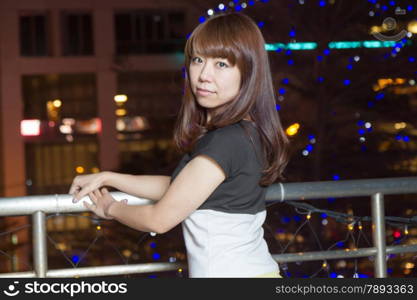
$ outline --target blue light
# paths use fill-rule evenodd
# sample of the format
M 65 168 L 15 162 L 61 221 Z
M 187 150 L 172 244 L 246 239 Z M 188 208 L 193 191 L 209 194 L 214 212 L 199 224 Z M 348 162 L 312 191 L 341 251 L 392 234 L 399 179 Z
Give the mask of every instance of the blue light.
M 409 136 L 404 136 L 403 139 L 405 142 L 409 142 L 410 140 Z
M 337 276 L 338 274 L 334 272 L 333 272 L 330 274 L 330 278 L 337 278 Z
M 408 11 L 412 11 L 413 10 L 413 6 L 412 5 L 408 5 L 407 8 Z
M 358 277 L 361 278 L 369 278 L 369 276 L 367 275 L 358 273 Z
M 204 16 L 201 16 L 199 19 L 200 24 L 201 23 L 204 23 L 205 21 L 206 20 Z
M 359 129 L 358 131 L 359 135 L 364 135 L 365 134 L 365 130 L 363 129 Z
M 374 102 L 370 101 L 368 101 L 368 107 L 371 107 L 369 108 L 374 107 L 375 103 L 374 105 Z
M 279 111 L 280 111 L 281 108 L 279 104 L 276 104 L 276 110 Z
M 317 60 L 321 62 L 322 60 L 323 62 L 323 56 L 319 55 L 318 57 L 317 55 Z
M 350 65 L 347 65 L 347 69 L 352 70 L 353 69 L 353 65 L 352 64 L 348 64 Z
M 358 126 L 364 126 L 365 124 L 366 123 L 362 120 L 361 120 L 357 122 Z
M 392 6 L 395 6 L 395 1 L 392 0 L 388 3 Z
M 294 60 L 293 59 L 289 59 L 287 63 L 289 64 L 287 65 L 294 65 Z
M 78 255 L 73 255 L 71 258 L 72 262 L 76 264 L 78 263 L 80 259 Z
M 285 55 L 291 55 L 292 53 L 292 51 L 288 49 L 287 51 L 286 49 Z
M 392 268 L 388 268 L 387 271 L 390 275 L 391 274 L 393 273 L 393 269 Z
M 322 83 L 324 80 L 324 78 L 322 77 L 318 77 L 317 81 L 320 83 Z
M 340 180 L 340 176 L 336 174 L 334 175 L 333 176 L 333 180 Z
M 159 260 L 161 257 L 159 253 L 153 253 L 152 257 L 153 257 L 154 260 Z
M 332 197 L 331 198 L 327 198 L 328 203 L 334 203 L 336 200 L 336 198 Z
M 395 139 L 399 141 L 400 140 L 402 140 L 402 136 L 400 135 L 396 135 Z
M 349 79 L 345 79 L 344 81 L 344 85 L 350 85 L 351 81 Z
M 366 129 L 368 130 L 366 131 L 371 132 L 372 131 L 372 127 Z
M 261 0 L 261 2 L 265 3 L 269 2 L 269 0 Z
M 242 9 L 241 5 L 237 5 L 236 7 L 235 5 L 235 10 L 237 11 L 241 11 Z
M 327 218 L 327 214 L 326 213 L 322 213 L 321 216 L 323 218 Z
M 263 21 L 259 21 L 261 22 L 258 22 L 258 27 L 262 28 L 264 26 L 264 22 Z
M 234 3 L 237 4 L 239 3 L 239 0 L 233 0 Z
M 361 151 L 363 152 L 367 151 L 367 147 L 365 145 L 361 145 Z
M 186 36 L 187 41 L 191 35 L 191 33 L 188 33 Z
M 282 81 L 283 84 L 288 84 L 289 83 L 289 79 L 288 78 L 284 78 Z
M 284 95 L 286 92 L 285 88 L 280 88 L 279 90 L 279 94 Z
M 324 55 L 329 55 L 330 54 L 330 50 L 328 49 L 326 49 L 323 51 Z
M 411 63 L 416 61 L 417 60 L 413 57 L 409 57 L 408 59 L 409 63 L 410 61 Z
M 156 243 L 155 242 L 151 242 L 150 245 L 151 248 L 156 248 Z
M 300 222 L 301 221 L 301 217 L 297 215 L 296 214 L 293 218 L 296 222 Z
M 326 1 L 322 0 L 319 1 L 319 6 L 322 7 L 324 7 L 326 5 Z
M 385 96 L 385 94 L 381 92 L 382 93 L 378 93 L 375 97 L 375 99 L 379 101 L 380 100 L 382 100 Z
M 381 8 L 383 11 L 389 10 L 387 9 L 389 8 L 385 5 L 382 5 Z
M 155 275 L 149 275 L 148 278 L 157 278 L 157 276 Z
M 310 153 L 313 149 L 313 147 L 310 143 L 308 146 L 307 144 L 306 151 L 307 149 Z
M 282 217 L 281 220 L 282 223 L 286 224 L 290 222 L 291 220 L 291 218 L 287 217 Z
M 277 48 L 275 51 L 279 53 L 280 52 L 282 52 L 282 48 Z
M 296 36 L 296 32 L 293 28 L 289 33 L 290 38 L 291 37 L 295 37 Z
M 340 248 L 344 247 L 345 243 L 342 241 L 340 242 L 339 243 L 338 241 L 337 246 Z
M 254 6 L 255 2 L 254 0 L 250 0 L 249 2 L 248 0 L 248 4 L 252 6 L 253 4 Z
M 308 139 L 310 140 L 315 138 L 315 136 L 313 135 L 308 135 Z

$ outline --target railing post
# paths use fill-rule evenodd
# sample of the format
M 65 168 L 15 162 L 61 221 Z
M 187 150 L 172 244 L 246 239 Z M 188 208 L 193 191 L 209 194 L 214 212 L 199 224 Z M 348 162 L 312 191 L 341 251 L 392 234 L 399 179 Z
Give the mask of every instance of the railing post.
M 32 230 L 33 240 L 34 265 L 35 276 L 41 278 L 45 278 L 48 266 L 47 263 L 47 252 L 46 229 L 46 222 L 45 213 L 41 211 L 36 211 L 32 216 L 32 220 L 33 226 Z
M 381 193 L 376 193 L 371 196 L 372 218 L 372 225 L 373 241 L 377 251 L 375 257 L 374 271 L 376 278 L 387 278 L 386 248 L 386 238 L 385 223 L 384 200 L 384 195 Z

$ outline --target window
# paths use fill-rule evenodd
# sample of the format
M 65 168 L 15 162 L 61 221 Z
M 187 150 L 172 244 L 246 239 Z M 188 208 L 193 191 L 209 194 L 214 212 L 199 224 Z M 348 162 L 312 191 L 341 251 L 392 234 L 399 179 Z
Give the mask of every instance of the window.
M 63 55 L 67 56 L 88 55 L 94 55 L 93 30 L 92 21 L 92 17 L 90 13 L 77 13 L 63 12 L 62 15 L 63 28 L 62 32 L 63 48 Z
M 35 75 L 26 75 L 22 76 L 22 90 L 24 106 L 24 118 L 28 119 L 33 118 L 44 120 L 49 120 L 47 106 L 48 102 L 56 100 L 60 101 L 58 118 L 66 118 L 89 119 L 93 118 L 97 116 L 97 105 L 96 76 L 92 73 L 78 73 L 74 74 L 57 74 Z
M 48 17 L 46 13 L 33 13 L 29 14 L 24 12 L 20 17 L 20 51 L 22 56 L 45 56 L 49 55 L 49 49 L 48 45 L 49 41 L 48 36 L 48 21 L 49 23 Z
M 94 137 L 83 137 L 72 143 L 68 143 L 45 141 L 29 142 L 25 144 L 26 170 L 26 182 L 27 194 L 33 195 L 38 194 L 44 194 L 67 193 L 73 179 L 78 174 L 85 174 L 94 173 L 99 171 L 99 163 L 98 159 L 99 147 L 97 141 Z M 78 172 L 81 168 L 82 173 Z
M 116 50 L 117 54 L 166 53 L 170 53 L 183 50 L 185 43 L 185 17 L 183 12 L 140 10 L 142 11 L 119 12 L 115 14 L 115 20 Z

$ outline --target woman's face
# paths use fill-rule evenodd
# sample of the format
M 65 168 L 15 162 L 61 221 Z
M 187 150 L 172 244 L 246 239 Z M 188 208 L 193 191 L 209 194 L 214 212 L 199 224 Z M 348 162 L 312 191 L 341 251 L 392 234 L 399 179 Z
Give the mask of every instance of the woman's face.
M 217 107 L 234 99 L 239 92 L 241 80 L 241 74 L 237 66 L 238 65 L 232 66 L 228 60 L 224 58 L 217 58 L 205 57 L 195 53 L 191 60 L 189 70 L 191 89 L 196 98 L 198 103 L 209 110 Z

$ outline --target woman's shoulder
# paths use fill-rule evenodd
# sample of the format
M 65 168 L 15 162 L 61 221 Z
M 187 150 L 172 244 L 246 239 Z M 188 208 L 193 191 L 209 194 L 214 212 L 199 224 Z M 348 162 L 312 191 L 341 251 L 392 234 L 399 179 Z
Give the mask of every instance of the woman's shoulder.
M 243 136 L 243 127 L 239 124 L 242 122 L 238 122 L 223 127 L 217 128 L 213 130 L 207 132 L 204 136 L 205 140 L 210 140 L 215 139 L 219 141 L 223 141 L 226 143 L 237 142 L 238 140 L 242 140 Z

